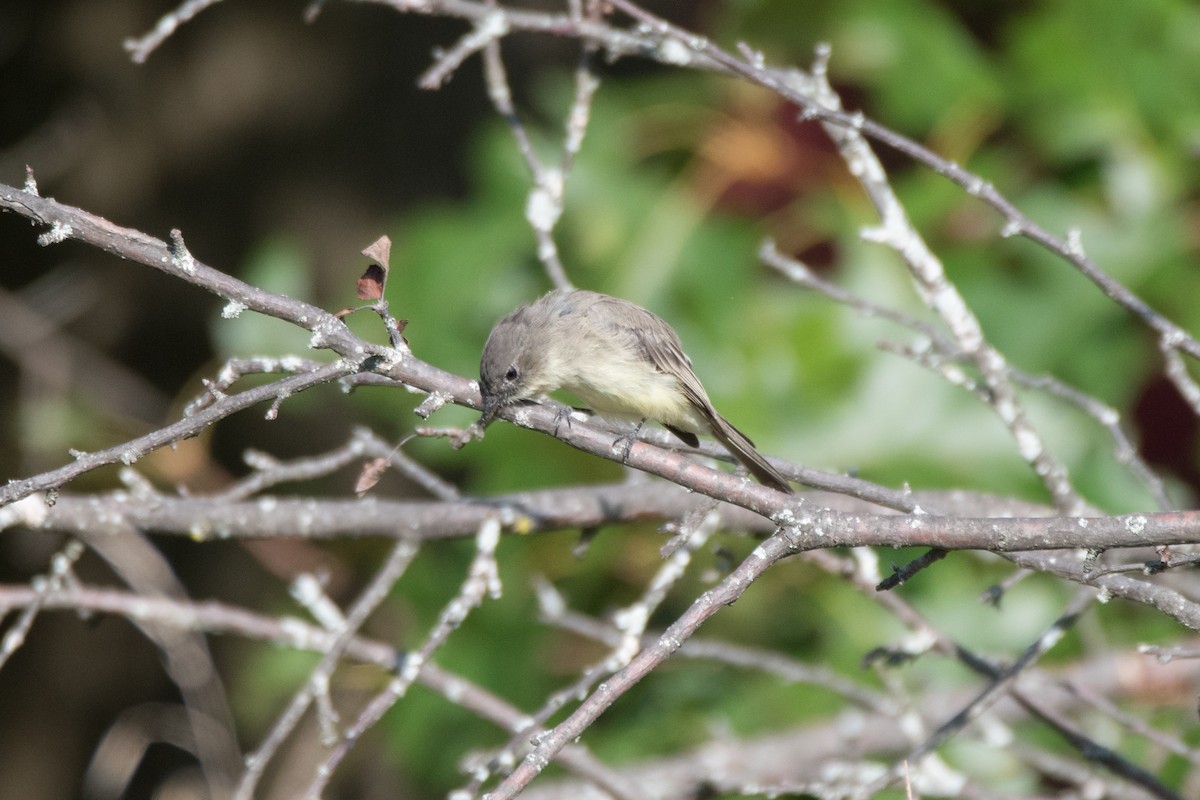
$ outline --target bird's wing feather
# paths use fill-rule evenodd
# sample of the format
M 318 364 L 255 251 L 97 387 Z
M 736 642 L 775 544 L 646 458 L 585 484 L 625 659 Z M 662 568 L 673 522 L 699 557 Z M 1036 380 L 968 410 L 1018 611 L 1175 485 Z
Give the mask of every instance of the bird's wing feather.
M 714 435 L 762 482 L 786 493 L 792 492 L 785 478 L 759 454 L 750 439 L 716 411 L 694 371 L 677 334 L 664 320 L 646 309 L 618 298 L 603 298 L 596 301 L 624 304 L 629 314 L 604 314 L 602 318 L 610 331 L 636 346 L 658 370 L 675 378 L 686 397 L 707 420 Z M 691 445 L 694 435 L 683 439 Z M 614 323 L 614 318 L 624 321 Z
M 622 304 L 627 313 L 619 315 L 605 314 L 603 318 L 610 329 L 635 346 L 660 372 L 675 377 L 688 399 L 701 409 L 712 410 L 711 401 L 693 370 L 690 358 L 684 353 L 681 341 L 673 329 L 657 315 L 635 304 L 616 298 L 606 298 L 604 302 Z M 619 318 L 620 322 L 612 321 Z

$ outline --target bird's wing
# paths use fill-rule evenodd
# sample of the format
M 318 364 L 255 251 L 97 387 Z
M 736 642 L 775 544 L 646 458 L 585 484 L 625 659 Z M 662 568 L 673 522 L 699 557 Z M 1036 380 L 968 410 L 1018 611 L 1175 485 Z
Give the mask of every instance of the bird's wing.
M 620 303 L 626 306 L 626 314 L 607 314 L 603 316 L 610 331 L 636 346 L 658 370 L 675 378 L 687 398 L 708 421 L 712 432 L 759 480 L 785 493 L 792 491 L 783 476 L 758 453 L 751 440 L 716 411 L 694 371 L 677 334 L 663 319 L 641 307 L 616 298 L 605 298 L 602 302 Z M 672 429 L 675 434 L 693 446 L 699 441 L 689 432 Z
M 693 370 L 690 358 L 684 353 L 681 341 L 676 333 L 661 317 L 633 303 L 617 298 L 605 298 L 602 302 L 621 305 L 623 313 L 618 314 L 608 313 L 602 317 L 609 329 L 639 351 L 658 371 L 676 378 L 688 399 L 700 407 L 712 407 L 703 387 Z

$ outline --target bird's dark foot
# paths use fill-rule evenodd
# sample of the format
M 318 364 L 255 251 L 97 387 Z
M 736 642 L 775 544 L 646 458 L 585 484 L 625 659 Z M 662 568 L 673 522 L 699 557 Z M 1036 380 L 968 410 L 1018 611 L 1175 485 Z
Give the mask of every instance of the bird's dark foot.
M 571 411 L 570 409 L 562 408 L 556 413 L 554 422 L 553 435 L 557 437 L 561 428 L 564 419 L 569 429 L 570 427 L 570 415 Z
M 556 413 L 554 429 L 554 435 L 557 437 L 564 420 L 569 430 L 571 426 L 571 415 L 576 412 L 590 414 L 594 413 L 588 409 L 563 407 Z
M 613 452 L 620 452 L 622 465 L 626 463 L 632 448 L 633 443 L 638 440 L 638 436 L 645 423 L 644 419 L 630 432 L 619 436 L 614 442 L 612 448 Z

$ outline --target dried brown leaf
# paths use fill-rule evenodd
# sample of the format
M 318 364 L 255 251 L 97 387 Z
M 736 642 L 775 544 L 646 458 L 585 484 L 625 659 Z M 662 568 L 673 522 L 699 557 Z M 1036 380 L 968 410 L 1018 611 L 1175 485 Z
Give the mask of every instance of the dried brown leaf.
M 386 271 L 380 266 L 376 264 L 371 264 L 357 281 L 357 296 L 364 300 L 380 300 L 383 296 L 386 279 Z
M 373 262 L 367 269 L 357 283 L 357 291 L 359 299 L 370 300 L 380 300 L 384 294 L 390 263 L 391 240 L 385 234 L 360 252 Z
M 379 481 L 388 468 L 388 458 L 376 458 L 364 464 L 355 486 L 355 493 L 361 497 L 371 490 Z
M 389 237 L 384 235 L 360 252 L 369 259 L 370 259 L 384 268 L 385 272 L 390 266 L 390 252 L 392 243 Z

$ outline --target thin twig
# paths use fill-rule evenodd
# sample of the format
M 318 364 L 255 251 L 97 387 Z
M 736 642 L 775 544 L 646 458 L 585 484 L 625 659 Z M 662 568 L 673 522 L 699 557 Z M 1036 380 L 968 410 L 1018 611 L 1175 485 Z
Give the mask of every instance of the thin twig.
M 312 800 L 318 800 L 337 767 L 367 730 L 377 724 L 385 712 L 405 695 L 433 654 L 463 622 L 469 612 L 480 605 L 485 595 L 498 598 L 501 593 L 495 557 L 501 529 L 498 519 L 490 518 L 480 526 L 476 539 L 476 555 L 458 595 L 443 610 L 438 621 L 422 646 L 405 657 L 397 673 L 384 690 L 377 694 L 332 745 L 328 753 L 316 770 L 305 796 Z
M 1079 590 L 1061 616 L 1038 637 L 1011 666 L 995 675 L 990 685 L 973 700 L 903 758 L 896 761 L 887 774 L 867 787 L 868 796 L 872 796 L 890 785 L 902 775 L 905 765 L 918 762 L 927 755 L 933 752 L 950 738 L 977 718 L 1006 693 L 1018 676 L 1058 643 L 1069 629 L 1073 627 L 1085 610 L 1091 606 L 1096 596 L 1095 591 Z
M 664 632 L 654 645 L 643 650 L 625 667 L 597 687 L 567 719 L 540 737 L 534 748 L 517 767 L 489 796 L 490 800 L 511 800 L 541 772 L 562 748 L 577 737 L 614 702 L 642 678 L 676 651 L 698 628 L 702 623 L 722 608 L 732 603 L 771 565 L 793 551 L 789 532 L 779 532 L 760 544 L 747 559 L 717 586 L 704 594 Z
M 215 601 L 198 602 L 155 595 L 151 596 L 107 588 L 79 586 L 48 591 L 41 599 L 31 586 L 0 586 L 0 615 L 39 602 L 43 610 L 51 609 L 114 615 L 189 631 L 233 635 L 282 647 L 323 654 L 329 650 L 337 634 L 294 618 L 275 618 Z M 520 730 L 525 717 L 524 712 L 480 686 L 431 662 L 425 664 L 416 681 L 457 705 L 509 732 Z M 579 745 L 564 748 L 558 760 L 565 767 L 598 785 L 620 784 L 620 778 Z M 393 644 L 353 636 L 346 646 L 345 657 L 390 671 L 396 669 L 399 652 Z
M 287 708 L 277 719 L 271 730 L 257 749 L 245 758 L 245 768 L 234 795 L 235 800 L 249 800 L 254 796 L 257 785 L 267 764 L 294 729 L 315 697 L 328 687 L 332 673 L 366 620 L 386 597 L 417 555 L 418 544 L 403 540 L 396 543 L 380 568 L 360 594 L 341 625 L 330 631 L 335 637 L 302 687 L 293 697 Z
M 638 600 L 613 614 L 613 627 L 619 634 L 611 644 L 611 650 L 605 657 L 583 669 L 578 679 L 551 694 L 539 709 L 530 715 L 530 727 L 511 740 L 488 761 L 495 765 L 515 763 L 520 746 L 541 736 L 544 723 L 570 702 L 586 695 L 598 683 L 625 666 L 643 648 L 643 635 L 651 614 L 664 600 L 668 589 L 682 577 L 694 554 L 716 532 L 720 517 L 710 508 L 696 510 L 682 524 L 681 543 L 659 569 Z M 473 796 L 490 776 L 490 770 L 480 769 L 464 789 Z M 551 590 L 545 586 L 539 593 L 539 605 L 544 613 L 555 601 L 547 599 Z
M 86 473 L 100 467 L 119 463 L 129 466 L 152 451 L 195 436 L 206 427 L 237 412 L 266 401 L 274 401 L 353 373 L 359 369 L 357 365 L 340 360 L 313 371 L 293 376 L 226 397 L 193 414 L 165 427 L 117 446 L 92 453 L 73 452 L 74 461 L 57 469 L 27 478 L 11 481 L 0 489 L 0 507 L 39 492 L 58 488 Z
M 819 293 L 868 317 L 889 321 L 919 334 L 928 340 L 928 346 L 918 346 L 908 354 L 918 362 L 935 369 L 950 378 L 939 363 L 932 360 L 931 351 L 956 362 L 962 362 L 965 357 L 960 348 L 938 328 L 909 314 L 879 305 L 821 278 L 796 259 L 785 256 L 778 249 L 774 241 L 766 240 L 759 248 L 759 259 L 799 285 Z M 1042 390 L 1077 407 L 1102 426 L 1113 441 L 1114 455 L 1118 463 L 1124 464 L 1146 487 L 1162 511 L 1176 507 L 1167 495 L 1163 480 L 1150 469 L 1122 428 L 1117 410 L 1050 375 L 1032 375 L 1009 365 L 1009 373 L 1013 380 L 1023 387 Z

